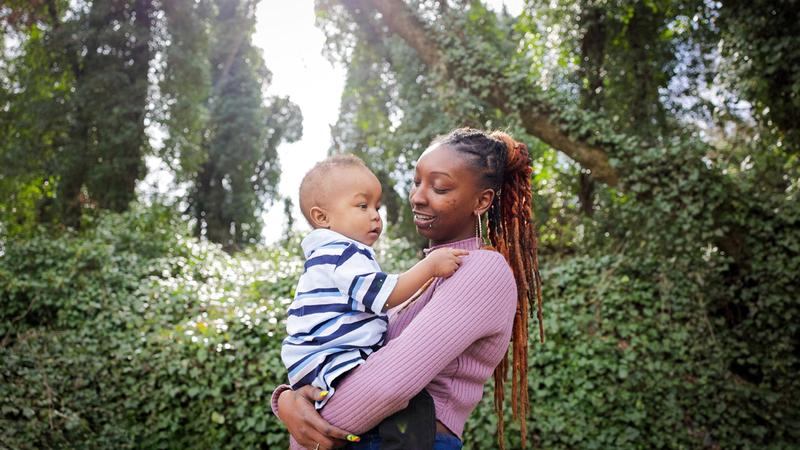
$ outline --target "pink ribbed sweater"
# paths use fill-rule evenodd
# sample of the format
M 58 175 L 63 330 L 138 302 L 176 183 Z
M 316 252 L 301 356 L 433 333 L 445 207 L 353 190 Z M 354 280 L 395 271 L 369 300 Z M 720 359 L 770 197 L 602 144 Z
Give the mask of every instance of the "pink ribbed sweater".
M 434 400 L 437 419 L 460 437 L 467 418 L 482 397 L 483 386 L 508 349 L 516 305 L 517 291 L 512 272 L 501 254 L 493 251 L 479 250 L 477 240 L 472 238 L 444 245 L 448 247 L 467 249 L 470 253 L 453 276 L 445 280 L 439 279 L 411 305 L 390 321 L 387 334 L 388 343 L 369 357 L 365 363 L 346 376 L 338 386 L 335 394 L 322 410 L 322 416 L 331 423 L 349 432 L 359 434 L 372 428 L 389 415 L 406 407 L 409 400 L 424 388 L 428 390 Z M 273 397 L 273 409 L 277 414 L 277 397 L 286 387 L 278 387 Z M 291 448 L 299 448 L 293 440 Z

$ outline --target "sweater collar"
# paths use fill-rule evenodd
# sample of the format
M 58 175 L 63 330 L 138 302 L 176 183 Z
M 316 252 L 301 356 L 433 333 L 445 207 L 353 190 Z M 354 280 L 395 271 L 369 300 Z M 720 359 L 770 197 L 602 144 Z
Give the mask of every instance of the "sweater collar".
M 427 254 L 432 251 L 439 248 L 446 247 L 471 251 L 472 250 L 477 250 L 482 247 L 477 237 L 470 237 L 470 238 L 443 244 L 435 245 L 423 250 L 424 254 L 428 255 Z

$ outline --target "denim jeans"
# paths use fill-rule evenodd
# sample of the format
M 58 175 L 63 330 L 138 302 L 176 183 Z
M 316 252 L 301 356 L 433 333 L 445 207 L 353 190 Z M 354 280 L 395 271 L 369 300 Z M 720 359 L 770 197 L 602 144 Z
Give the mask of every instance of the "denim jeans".
M 361 436 L 361 441 L 357 443 L 351 443 L 346 446 L 346 450 L 380 450 L 381 437 L 375 432 L 367 432 Z M 456 436 L 446 433 L 436 433 L 435 438 L 434 450 L 460 450 L 462 447 L 462 443 Z

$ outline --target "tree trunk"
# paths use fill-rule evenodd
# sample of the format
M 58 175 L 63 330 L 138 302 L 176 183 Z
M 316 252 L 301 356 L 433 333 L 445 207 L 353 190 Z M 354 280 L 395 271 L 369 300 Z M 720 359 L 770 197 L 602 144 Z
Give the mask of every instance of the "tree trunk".
M 580 20 L 581 26 L 585 30 L 581 40 L 581 58 L 579 72 L 582 79 L 581 88 L 581 104 L 584 109 L 596 112 L 601 111 L 603 106 L 603 95 L 605 48 L 607 37 L 606 30 L 605 15 L 602 9 L 584 4 Z M 594 194 L 595 188 L 593 179 L 587 173 L 580 171 L 578 182 L 578 197 L 582 212 L 589 217 L 593 216 L 594 210 Z

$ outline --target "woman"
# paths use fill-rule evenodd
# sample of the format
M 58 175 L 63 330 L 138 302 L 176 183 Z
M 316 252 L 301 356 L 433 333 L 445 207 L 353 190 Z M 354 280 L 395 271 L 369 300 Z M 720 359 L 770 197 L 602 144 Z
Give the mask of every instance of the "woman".
M 273 395 L 273 409 L 291 432 L 293 448 L 327 449 L 343 445 L 348 434 L 355 433 L 375 441 L 373 429 L 386 417 L 404 408 L 410 399 L 424 389 L 433 397 L 437 422 L 436 449 L 461 448 L 460 438 L 467 418 L 481 398 L 483 385 L 494 370 L 495 382 L 495 407 L 498 414 L 498 434 L 502 446 L 503 422 L 502 418 L 503 386 L 507 369 L 507 350 L 510 338 L 513 344 L 512 407 L 515 418 L 521 418 L 523 446 L 525 442 L 525 419 L 528 405 L 527 386 L 527 322 L 529 306 L 537 300 L 541 339 L 541 292 L 536 255 L 536 241 L 531 220 L 530 158 L 526 147 L 503 132 L 486 133 L 465 128 L 436 139 L 418 160 L 410 200 L 418 233 L 430 240 L 432 248 L 444 246 L 469 250 L 459 270 L 449 279 L 436 281 L 412 304 L 390 322 L 386 344 L 344 379 L 319 416 L 311 403 L 321 395 L 312 387 L 293 391 L 282 385 Z M 480 250 L 483 245 L 481 217 L 486 214 L 488 235 L 494 249 Z M 360 448 L 379 448 L 363 441 Z

